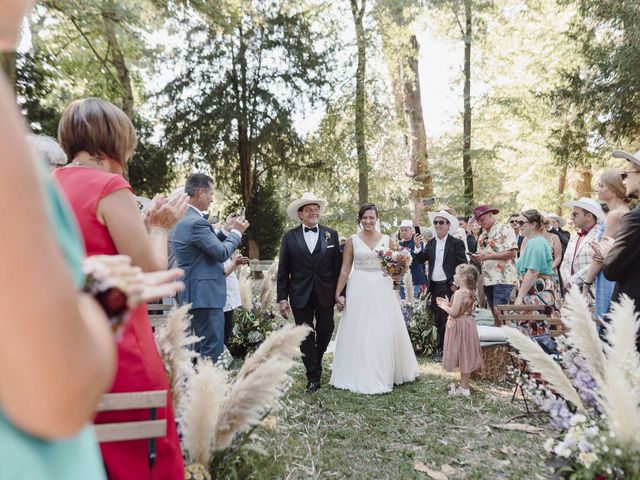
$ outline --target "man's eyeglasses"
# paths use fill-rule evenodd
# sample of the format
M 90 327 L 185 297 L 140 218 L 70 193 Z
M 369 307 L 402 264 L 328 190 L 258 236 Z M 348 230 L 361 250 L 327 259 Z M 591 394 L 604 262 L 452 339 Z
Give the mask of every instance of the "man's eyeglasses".
M 448 224 L 448 222 L 443 220 L 434 220 L 433 223 L 433 225 L 444 225 Z
M 521 227 L 525 224 L 531 223 L 530 221 L 514 220 L 510 222 L 513 223 L 517 224 Z
M 510 224 L 517 224 L 520 222 L 517 220 L 510 220 Z
M 630 174 L 636 173 L 640 173 L 640 171 L 632 171 L 628 172 L 624 171 L 626 172 L 621 173 L 621 176 L 622 180 L 626 180 Z

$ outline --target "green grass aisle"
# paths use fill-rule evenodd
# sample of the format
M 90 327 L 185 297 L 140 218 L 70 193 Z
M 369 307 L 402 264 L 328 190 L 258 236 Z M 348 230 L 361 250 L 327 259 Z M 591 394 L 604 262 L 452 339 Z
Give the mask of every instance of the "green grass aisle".
M 472 398 L 447 397 L 446 387 L 456 377 L 443 371 L 440 364 L 420 358 L 421 376 L 416 382 L 398 387 L 390 394 L 372 396 L 358 395 L 328 387 L 328 362 L 321 390 L 312 396 L 304 395 L 305 378 L 301 366 L 295 371 L 293 384 L 284 399 L 284 407 L 267 418 L 263 426 L 255 432 L 270 455 L 255 463 L 253 477 L 297 479 L 318 478 L 408 479 L 415 478 L 527 479 L 548 478 L 543 459 L 543 443 L 550 431 L 544 418 L 533 419 L 519 418 L 512 422 L 533 424 L 543 429 L 538 434 L 498 429 L 490 426 L 507 423 L 524 412 L 522 402 L 510 403 L 510 387 L 484 383 L 472 383 Z

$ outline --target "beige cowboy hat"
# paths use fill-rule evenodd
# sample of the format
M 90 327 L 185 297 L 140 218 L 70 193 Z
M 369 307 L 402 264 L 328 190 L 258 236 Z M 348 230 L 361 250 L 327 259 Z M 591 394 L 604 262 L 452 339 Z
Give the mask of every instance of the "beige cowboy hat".
M 432 226 L 435 218 L 440 217 L 444 218 L 449 221 L 450 225 L 449 231 L 448 233 L 452 235 L 459 229 L 459 222 L 457 217 L 447 212 L 448 211 L 441 210 L 441 211 L 431 212 L 427 213 Z
M 565 206 L 572 207 L 578 207 L 583 209 L 591 213 L 596 217 L 598 221 L 603 221 L 605 217 L 605 214 L 600 204 L 596 201 L 592 199 L 585 197 L 581 197 L 580 199 L 573 201 L 565 203 Z
M 612 154 L 613 157 L 618 158 L 623 158 L 633 163 L 637 166 L 640 166 L 640 151 L 639 151 L 634 154 L 633 155 L 623 151 L 619 150 L 615 150 Z
M 412 220 L 405 219 L 404 218 L 398 226 L 399 228 L 410 227 L 408 228 L 413 228 L 414 225 Z
M 290 218 L 294 220 L 299 220 L 298 214 L 298 210 L 302 207 L 306 205 L 313 204 L 317 204 L 320 208 L 320 215 L 324 212 L 327 206 L 327 202 L 326 199 L 322 199 L 317 197 L 313 192 L 304 192 L 302 197 L 291 202 L 287 208 L 287 213 Z

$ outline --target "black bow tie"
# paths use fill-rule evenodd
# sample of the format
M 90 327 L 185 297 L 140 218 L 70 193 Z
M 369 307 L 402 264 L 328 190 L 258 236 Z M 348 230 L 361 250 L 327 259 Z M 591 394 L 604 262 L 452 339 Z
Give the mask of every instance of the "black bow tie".
M 304 231 L 305 233 L 310 231 L 314 232 L 314 233 L 318 231 L 318 227 L 312 227 L 310 228 L 305 226 L 304 229 Z
M 211 215 L 207 212 L 208 213 L 203 213 L 202 215 L 205 220 L 208 220 L 209 219 L 209 215 Z

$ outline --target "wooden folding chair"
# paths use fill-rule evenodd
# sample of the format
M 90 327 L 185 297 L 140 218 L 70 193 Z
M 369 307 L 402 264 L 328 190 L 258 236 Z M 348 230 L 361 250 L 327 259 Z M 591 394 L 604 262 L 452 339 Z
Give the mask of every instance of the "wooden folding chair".
M 169 312 L 173 307 L 176 307 L 176 305 L 170 304 L 148 304 L 147 307 L 148 315 L 151 326 L 154 331 L 159 327 L 164 326 L 167 320 Z
M 97 412 L 146 409 L 150 410 L 150 420 L 98 424 L 94 426 L 99 443 L 133 440 L 148 439 L 148 446 L 149 454 L 148 459 L 150 468 L 152 468 L 156 458 L 156 439 L 166 436 L 167 426 L 166 419 L 157 419 L 157 409 L 167 407 L 167 390 L 152 391 L 103 394 Z
M 560 318 L 552 317 L 554 311 L 554 307 L 543 305 L 497 305 L 498 318 L 503 325 L 518 328 L 522 331 L 530 334 L 529 323 L 535 323 L 544 322 L 544 330 L 551 337 L 556 337 L 564 334 L 564 327 Z M 528 368 L 526 363 L 519 355 L 517 351 L 510 346 L 511 359 L 513 367 L 518 371 L 521 376 L 527 372 Z M 519 390 L 522 396 L 527 414 L 530 417 L 530 411 L 527 398 L 522 384 L 516 382 L 511 400 L 513 403 Z

